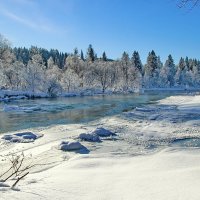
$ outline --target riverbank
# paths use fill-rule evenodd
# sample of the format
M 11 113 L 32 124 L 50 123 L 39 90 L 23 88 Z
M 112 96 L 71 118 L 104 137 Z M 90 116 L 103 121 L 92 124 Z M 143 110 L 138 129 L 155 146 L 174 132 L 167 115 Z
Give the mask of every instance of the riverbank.
M 19 183 L 18 187 L 20 191 L 15 191 L 8 189 L 0 191 L 2 199 L 54 199 L 114 199 L 151 199 L 158 200 L 179 199 L 183 200 L 200 198 L 198 185 L 200 184 L 199 171 L 200 173 L 200 125 L 199 127 L 200 118 L 197 111 L 200 107 L 200 96 L 195 96 L 181 96 L 169 97 L 157 102 L 155 105 L 145 105 L 141 107 L 137 107 L 131 111 L 118 115 L 110 117 L 104 117 L 99 120 L 86 123 L 53 126 L 48 128 L 41 128 L 25 130 L 39 133 L 44 136 L 31 143 L 11 143 L 1 140 L 1 146 L 0 155 L 2 156 L 12 152 L 24 152 L 26 156 L 31 154 L 31 159 L 39 165 L 31 169 L 31 174 Z M 113 137 L 103 138 L 101 143 L 94 142 L 80 141 L 76 138 L 82 133 L 88 133 L 98 127 L 104 127 L 117 135 Z M 67 141 L 72 139 L 78 141 L 90 151 L 84 154 L 72 152 L 66 152 L 59 150 L 58 145 L 63 141 Z M 3 171 L 8 165 L 6 160 L 0 160 L 0 167 Z
M 77 92 L 65 92 L 61 94 L 58 94 L 54 96 L 50 96 L 49 94 L 42 92 L 35 92 L 25 91 L 5 90 L 0 90 L 0 102 L 3 101 L 5 102 L 8 101 L 23 99 L 27 99 L 46 98 L 65 97 L 75 97 L 86 96 L 105 95 L 110 95 L 129 94 L 135 93 L 139 94 L 148 93 L 152 93 L 159 92 L 157 93 L 164 92 L 171 92 L 175 93 L 186 92 L 200 92 L 200 88 L 190 88 L 186 87 L 188 88 L 142 88 L 139 90 L 134 91 L 136 92 L 130 91 L 132 92 L 114 91 L 107 91 L 103 92 L 100 90 L 85 90 Z

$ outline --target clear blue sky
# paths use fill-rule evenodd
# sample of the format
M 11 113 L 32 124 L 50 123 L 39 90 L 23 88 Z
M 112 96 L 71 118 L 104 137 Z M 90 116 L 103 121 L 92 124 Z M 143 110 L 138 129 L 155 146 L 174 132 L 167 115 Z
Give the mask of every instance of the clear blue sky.
M 49 49 L 54 48 L 64 52 L 72 52 L 75 47 L 77 47 L 85 52 L 89 44 L 92 44 L 99 57 L 105 51 L 108 57 L 115 59 L 121 57 L 123 51 L 127 51 L 131 55 L 134 50 L 138 50 L 144 63 L 149 51 L 154 49 L 157 55 L 160 55 L 162 61 L 165 61 L 168 54 L 172 54 L 177 63 L 181 56 L 187 56 L 200 59 L 200 5 L 189 12 L 189 8 L 183 9 L 179 9 L 176 4 L 177 0 L 0 0 L 0 33 L 6 36 L 12 42 L 13 46 L 28 47 L 32 45 Z

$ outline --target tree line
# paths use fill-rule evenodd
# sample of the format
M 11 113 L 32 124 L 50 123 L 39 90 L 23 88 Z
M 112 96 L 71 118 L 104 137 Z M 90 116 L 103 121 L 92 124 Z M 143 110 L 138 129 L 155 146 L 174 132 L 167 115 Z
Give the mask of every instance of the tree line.
M 127 92 L 137 92 L 145 88 L 177 88 L 200 87 L 200 61 L 196 59 L 187 58 L 181 58 L 177 66 L 174 62 L 172 55 L 169 55 L 164 64 L 161 62 L 160 57 L 156 55 L 155 51 L 153 50 L 148 54 L 146 64 L 142 63 L 138 52 L 134 51 L 131 56 L 126 52 L 123 53 L 120 59 L 114 60 L 108 58 L 105 51 L 99 58 L 90 44 L 87 50 L 86 55 L 84 55 L 83 51 L 79 52 L 77 48 L 75 48 L 73 53 L 62 53 L 55 49 L 47 50 L 46 49 L 33 46 L 29 48 L 11 48 L 10 42 L 1 35 L 0 36 L 0 85 L 1 89 L 28 91 L 35 93 L 43 92 L 51 96 L 56 96 L 63 93 L 102 92 L 104 93 L 109 91 L 118 93 Z

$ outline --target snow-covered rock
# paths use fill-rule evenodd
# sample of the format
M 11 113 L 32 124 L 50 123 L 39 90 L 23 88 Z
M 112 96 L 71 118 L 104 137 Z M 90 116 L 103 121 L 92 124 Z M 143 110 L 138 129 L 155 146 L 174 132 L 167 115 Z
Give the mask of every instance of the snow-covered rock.
M 112 136 L 116 136 L 116 134 L 107 129 L 103 128 L 96 128 L 95 130 L 91 132 L 91 134 L 95 134 L 101 137 L 107 137 Z
M 141 107 L 136 107 L 135 109 L 136 111 L 145 112 L 151 112 L 155 110 L 153 108 L 149 108 L 143 107 L 145 108 Z
M 16 100 L 23 99 L 27 99 L 27 97 L 23 95 L 18 95 L 20 96 L 12 96 L 8 99 L 11 100 Z
M 101 142 L 101 140 L 99 136 L 95 134 L 85 133 L 81 133 L 83 134 L 80 134 L 78 138 L 84 141 L 93 142 Z
M 71 140 L 73 141 L 62 141 L 60 145 L 59 144 L 59 149 L 63 151 L 75 151 L 85 148 L 80 142 L 75 141 Z
M 5 105 L 3 108 L 4 111 L 7 112 L 12 111 L 16 111 L 20 110 L 20 107 L 16 105 L 9 105 L 11 106 Z
M 39 111 L 43 109 L 38 106 L 29 106 L 31 107 L 25 106 L 10 105 L 4 105 L 3 110 L 5 112 L 30 112 Z
M 5 140 L 15 143 L 25 143 L 32 142 L 39 138 L 43 136 L 42 134 L 38 134 L 30 132 L 24 132 L 20 133 L 12 134 L 5 135 L 1 138 L 4 140 Z
M 156 120 L 159 116 L 159 114 L 156 114 L 149 116 L 149 120 Z

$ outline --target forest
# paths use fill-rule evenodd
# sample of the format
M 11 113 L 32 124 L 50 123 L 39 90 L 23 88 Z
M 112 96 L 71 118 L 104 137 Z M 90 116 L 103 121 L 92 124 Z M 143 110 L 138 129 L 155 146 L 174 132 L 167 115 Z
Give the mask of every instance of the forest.
M 142 63 L 138 51 L 133 51 L 131 56 L 127 52 L 123 52 L 121 58 L 116 60 L 109 59 L 104 51 L 99 58 L 90 44 L 85 55 L 81 49 L 80 54 L 77 48 L 75 48 L 73 53 L 66 53 L 60 52 L 56 49 L 49 50 L 32 46 L 29 48 L 16 47 L 12 48 L 10 42 L 2 35 L 0 35 L 0 86 L 1 90 L 24 91 L 31 92 L 32 94 L 41 93 L 45 94 L 51 97 L 59 96 L 63 94 L 72 93 L 76 94 L 107 93 L 126 93 L 139 92 L 145 89 L 153 88 L 154 89 L 160 88 L 167 89 L 171 88 L 178 89 L 198 88 L 200 85 L 200 61 L 196 59 L 186 57 L 185 59 L 181 57 L 179 63 L 175 65 L 172 55 L 169 55 L 166 61 L 163 64 L 159 57 L 154 50 L 150 51 L 147 57 L 146 63 Z

